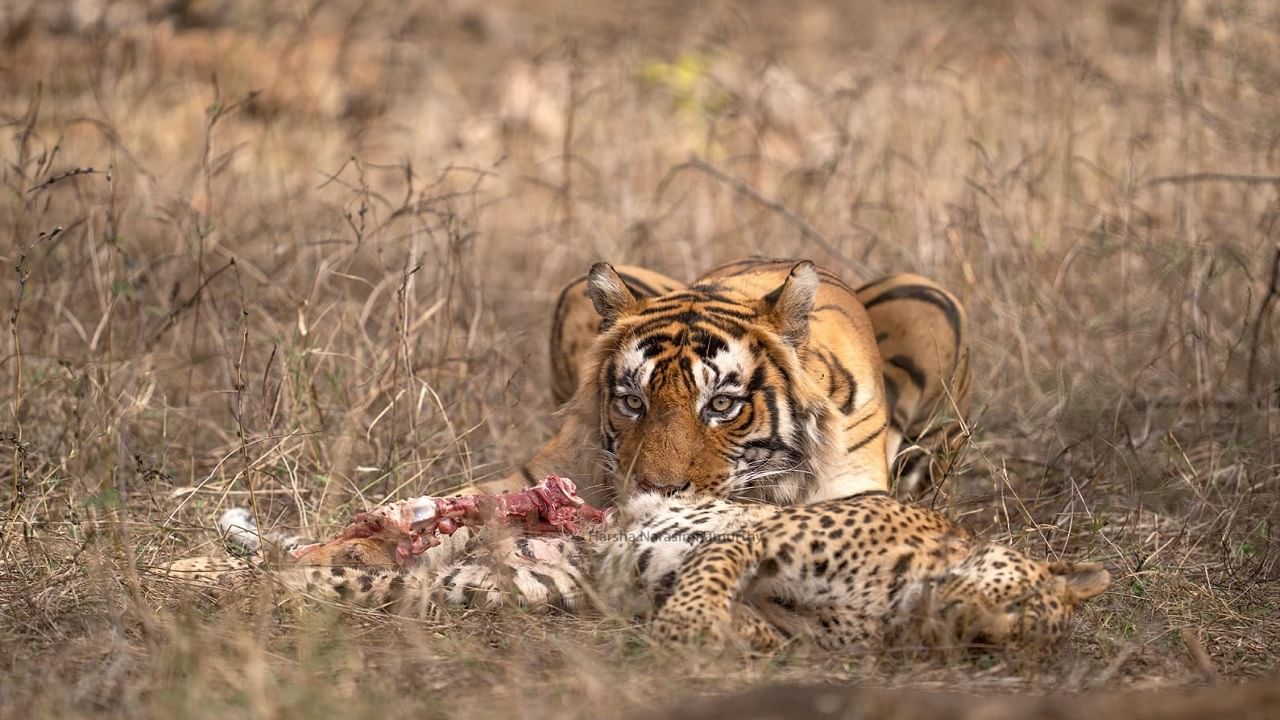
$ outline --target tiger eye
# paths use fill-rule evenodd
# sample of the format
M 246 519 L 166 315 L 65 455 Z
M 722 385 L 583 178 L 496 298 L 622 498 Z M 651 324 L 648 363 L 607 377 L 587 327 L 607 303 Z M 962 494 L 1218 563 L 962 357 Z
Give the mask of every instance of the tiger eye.
M 726 412 L 733 406 L 733 399 L 724 395 L 717 395 L 711 401 L 710 406 L 713 411 L 721 413 Z
M 626 407 L 634 411 L 637 411 L 643 409 L 643 401 L 638 395 L 628 395 L 624 397 L 624 402 Z

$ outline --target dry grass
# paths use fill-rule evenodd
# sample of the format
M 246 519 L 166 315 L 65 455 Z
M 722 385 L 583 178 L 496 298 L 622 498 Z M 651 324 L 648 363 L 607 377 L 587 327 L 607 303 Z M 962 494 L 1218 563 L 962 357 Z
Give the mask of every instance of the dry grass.
M 0 481 L 0 717 L 81 715 L 593 717 L 774 679 L 845 679 L 986 691 L 1177 685 L 1260 674 L 1280 656 L 1278 506 L 1280 371 L 1273 259 L 1280 245 L 1280 10 L 1264 0 L 872 2 L 781 10 L 768 3 L 366 2 L 338 0 L 269 5 L 245 0 L 92 3 L 33 0 L 0 7 L 0 106 L 5 335 Z M 951 286 L 972 309 L 977 407 L 963 470 L 933 499 L 975 527 L 1042 554 L 1101 558 L 1116 574 L 1115 588 L 1085 611 L 1072 642 L 1048 660 L 981 656 L 948 663 L 911 658 L 802 656 L 677 669 L 629 625 L 512 615 L 411 623 L 250 597 L 245 607 L 217 607 L 146 572 L 167 559 L 217 548 L 209 527 L 221 507 L 252 502 L 266 522 L 325 529 L 382 498 L 496 476 L 551 432 L 544 338 L 554 289 L 598 257 L 647 264 L 680 276 L 748 252 L 812 257 L 855 278 L 914 269 Z

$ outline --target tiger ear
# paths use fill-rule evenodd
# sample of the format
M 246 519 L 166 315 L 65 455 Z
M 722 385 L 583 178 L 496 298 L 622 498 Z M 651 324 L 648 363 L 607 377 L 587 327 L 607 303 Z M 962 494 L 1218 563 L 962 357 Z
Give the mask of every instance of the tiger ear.
M 761 314 L 772 323 L 783 340 L 793 346 L 799 346 L 807 340 L 809 329 L 809 317 L 814 305 L 819 286 L 819 277 L 815 265 L 810 261 L 805 260 L 793 266 L 787 278 L 782 285 L 769 293 L 762 300 Z
M 608 328 L 621 316 L 629 312 L 637 304 L 637 299 L 621 277 L 609 263 L 597 262 L 590 268 L 587 278 L 586 293 L 591 300 L 595 309 L 603 320 L 602 329 Z

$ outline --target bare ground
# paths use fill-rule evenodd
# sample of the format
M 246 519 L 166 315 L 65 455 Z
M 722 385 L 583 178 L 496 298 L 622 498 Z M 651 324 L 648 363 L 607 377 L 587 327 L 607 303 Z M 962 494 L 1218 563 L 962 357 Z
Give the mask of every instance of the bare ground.
M 0 7 L 0 88 L 4 335 L 0 489 L 0 716 L 591 717 L 620 714 L 773 681 L 845 681 L 989 693 L 1173 687 L 1254 677 L 1275 666 L 1280 650 L 1280 504 L 1280 339 L 1275 310 L 1280 221 L 1280 8 L 1261 0 L 799 3 L 354 2 L 16 2 Z M 545 339 L 554 291 L 596 259 L 649 264 L 679 277 L 747 253 L 811 257 L 855 279 L 911 269 L 951 286 L 972 310 L 976 399 L 968 442 L 932 502 L 977 529 L 1044 556 L 1100 559 L 1113 570 L 1114 588 L 1084 610 L 1071 641 L 1047 657 L 789 654 L 686 665 L 650 646 L 633 623 L 520 615 L 398 619 L 307 605 L 261 592 L 219 606 L 150 572 L 175 557 L 219 550 L 211 522 L 229 504 L 254 504 L 264 523 L 327 530 L 372 502 L 497 476 L 551 433 Z

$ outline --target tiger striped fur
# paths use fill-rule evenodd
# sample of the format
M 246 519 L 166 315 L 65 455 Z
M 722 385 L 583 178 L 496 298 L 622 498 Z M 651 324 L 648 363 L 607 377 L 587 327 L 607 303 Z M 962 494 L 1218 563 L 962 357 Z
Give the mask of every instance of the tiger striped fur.
M 969 378 L 966 313 L 954 295 L 918 274 L 892 275 L 854 289 L 835 274 L 806 262 L 752 258 L 717 267 L 688 285 L 644 268 L 599 265 L 560 292 L 551 333 L 552 392 L 566 419 L 557 435 L 516 474 L 482 487 L 489 491 L 519 488 L 548 473 L 591 479 L 583 493 L 590 503 L 607 504 L 636 487 L 670 492 L 684 489 L 720 497 L 758 499 L 774 504 L 808 503 L 889 487 L 891 463 L 897 469 L 899 494 L 914 494 L 940 469 L 929 466 L 953 444 L 968 406 Z M 638 403 L 639 415 L 618 403 Z M 717 413 L 712 404 L 721 404 L 733 414 Z
M 645 269 L 598 264 L 559 295 L 550 336 L 554 399 L 564 403 L 562 428 L 533 459 L 508 478 L 463 490 L 489 492 L 518 489 L 552 473 L 579 478 L 582 497 L 598 507 L 647 496 L 761 501 L 766 506 L 812 504 L 890 489 L 889 465 L 906 447 L 922 458 L 947 442 L 967 408 L 969 376 L 965 311 L 950 293 L 919 275 L 894 275 L 854 289 L 834 274 L 810 263 L 752 258 L 716 268 L 688 286 Z M 351 557 L 311 555 L 306 564 L 333 565 L 334 571 L 290 574 L 312 592 L 327 589 L 342 599 L 342 589 L 386 582 L 388 593 L 403 596 L 406 583 L 448 606 L 493 606 L 501 592 L 570 609 L 582 573 L 576 549 L 548 539 L 501 552 L 475 545 L 464 529 L 431 554 L 429 575 L 373 566 L 385 563 L 385 548 L 367 548 L 352 540 Z M 513 559 L 514 576 L 502 567 L 474 560 L 493 556 Z M 194 558 L 181 569 L 203 573 Z M 453 561 L 455 571 L 435 572 Z

